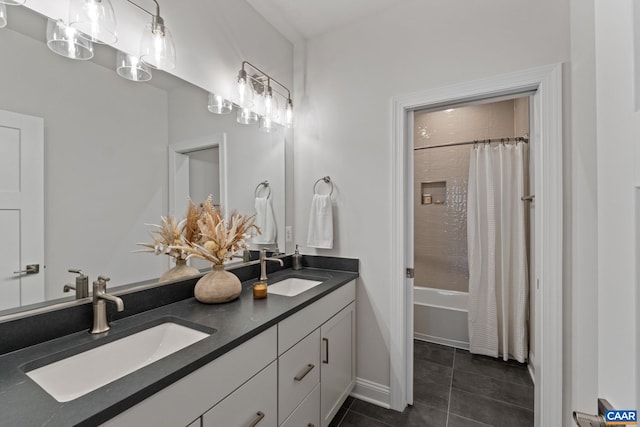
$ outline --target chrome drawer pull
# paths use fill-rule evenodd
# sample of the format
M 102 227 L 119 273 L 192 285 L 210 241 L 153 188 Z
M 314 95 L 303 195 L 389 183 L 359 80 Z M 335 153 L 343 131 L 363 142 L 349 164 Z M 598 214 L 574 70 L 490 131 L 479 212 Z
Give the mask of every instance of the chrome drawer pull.
M 294 378 L 295 381 L 301 381 L 314 367 L 314 365 L 312 364 L 308 364 L 306 368 L 297 375 Z
M 322 338 L 322 339 L 325 344 L 325 354 L 326 358 L 322 361 L 322 363 L 327 364 L 329 363 L 329 340 L 326 338 Z
M 256 418 L 247 426 L 250 427 L 254 427 L 259 423 L 260 423 L 265 416 L 265 415 L 263 412 L 259 411 L 256 414 Z

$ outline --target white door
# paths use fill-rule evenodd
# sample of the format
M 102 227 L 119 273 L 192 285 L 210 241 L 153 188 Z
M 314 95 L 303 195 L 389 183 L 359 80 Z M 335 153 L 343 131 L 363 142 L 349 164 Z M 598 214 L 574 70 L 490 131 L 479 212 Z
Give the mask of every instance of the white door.
M 0 310 L 40 302 L 44 300 L 44 203 L 43 175 L 44 155 L 43 119 L 0 110 L 0 234 L 4 242 L 0 246 Z M 27 265 L 38 265 L 39 273 L 18 273 L 27 269 Z

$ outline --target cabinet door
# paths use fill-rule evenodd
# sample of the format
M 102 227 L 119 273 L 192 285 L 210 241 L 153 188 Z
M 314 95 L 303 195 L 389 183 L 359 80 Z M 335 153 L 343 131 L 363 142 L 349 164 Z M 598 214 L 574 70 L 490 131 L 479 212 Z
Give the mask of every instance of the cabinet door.
M 277 362 L 275 361 L 203 415 L 202 420 L 203 427 L 277 427 Z
M 321 326 L 321 423 L 322 427 L 328 426 L 342 404 L 346 399 L 355 385 L 355 302 L 353 302 Z

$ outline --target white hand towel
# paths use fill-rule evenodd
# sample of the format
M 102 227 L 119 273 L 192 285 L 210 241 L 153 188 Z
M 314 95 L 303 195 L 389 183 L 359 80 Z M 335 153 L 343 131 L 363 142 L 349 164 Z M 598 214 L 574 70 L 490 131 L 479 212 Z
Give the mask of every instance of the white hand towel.
M 271 199 L 267 197 L 255 197 L 255 206 L 256 214 L 255 223 L 260 229 L 261 233 L 254 237 L 254 243 L 259 244 L 271 244 L 275 243 L 277 234 L 277 227 Z
M 314 194 L 311 205 L 307 242 L 307 246 L 316 248 L 329 249 L 333 248 L 333 222 L 331 198 L 330 195 L 322 195 Z

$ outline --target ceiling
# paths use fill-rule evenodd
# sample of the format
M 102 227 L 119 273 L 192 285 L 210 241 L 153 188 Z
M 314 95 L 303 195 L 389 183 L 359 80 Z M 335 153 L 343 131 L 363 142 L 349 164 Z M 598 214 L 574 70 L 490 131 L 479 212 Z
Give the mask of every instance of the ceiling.
M 405 0 L 246 0 L 256 10 L 282 34 L 294 44 L 330 31 L 348 24 L 368 15 L 374 14 Z

